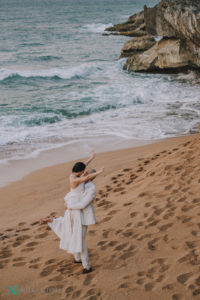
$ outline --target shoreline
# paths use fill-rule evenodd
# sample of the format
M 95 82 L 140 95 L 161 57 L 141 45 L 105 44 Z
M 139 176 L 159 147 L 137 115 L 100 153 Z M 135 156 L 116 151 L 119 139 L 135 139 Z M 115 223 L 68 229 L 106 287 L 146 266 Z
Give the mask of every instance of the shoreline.
M 11 159 L 7 162 L 0 163 L 0 174 L 4 174 L 0 179 L 0 188 L 11 184 L 21 179 L 25 176 L 35 171 L 46 167 L 53 166 L 59 164 L 81 159 L 89 156 L 90 150 L 94 149 L 96 153 L 101 153 L 105 152 L 131 148 L 145 145 L 153 143 L 149 140 L 126 139 L 112 136 L 108 137 L 101 137 L 98 139 L 90 139 L 82 141 L 75 142 L 71 144 L 57 147 L 55 148 L 41 151 L 37 156 L 19 159 Z M 152 142 L 157 142 L 161 140 L 155 140 Z

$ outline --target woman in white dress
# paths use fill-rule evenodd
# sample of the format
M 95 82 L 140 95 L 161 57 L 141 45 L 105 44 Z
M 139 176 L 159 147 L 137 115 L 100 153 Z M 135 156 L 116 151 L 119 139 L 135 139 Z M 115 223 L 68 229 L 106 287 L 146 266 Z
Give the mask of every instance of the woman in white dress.
M 75 210 L 67 209 L 65 212 L 64 217 L 52 218 L 47 218 L 40 221 L 40 224 L 44 224 L 47 223 L 60 239 L 60 248 L 72 254 L 84 252 L 84 246 L 82 242 L 82 231 L 81 214 L 80 210 Z M 93 179 L 98 175 L 102 173 L 104 169 L 102 168 L 98 171 L 94 173 L 84 176 L 84 172 L 86 167 L 95 157 L 95 153 L 92 151 L 89 159 L 85 163 L 81 162 L 76 163 L 73 168 L 70 177 L 70 185 L 71 189 L 69 193 L 64 197 L 65 201 L 70 198 L 71 200 L 80 202 L 80 198 L 83 197 L 85 182 Z M 87 273 L 91 271 L 84 268 L 82 273 Z

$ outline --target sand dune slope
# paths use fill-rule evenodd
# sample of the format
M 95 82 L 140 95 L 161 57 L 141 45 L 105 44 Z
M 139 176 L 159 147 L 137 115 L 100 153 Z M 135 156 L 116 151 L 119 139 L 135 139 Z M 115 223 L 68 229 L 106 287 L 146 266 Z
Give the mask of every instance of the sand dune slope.
M 89 227 L 87 238 L 91 263 L 94 271 L 88 274 L 81 274 L 82 269 L 81 265 L 72 263 L 72 256 L 59 249 L 59 241 L 55 234 L 45 225 L 39 226 L 37 217 L 30 222 L 22 219 L 17 225 L 5 226 L 1 233 L 0 265 L 1 279 L 1 299 L 9 299 L 8 292 L 8 287 L 18 283 L 21 293 L 14 299 L 81 299 L 92 300 L 103 299 L 107 300 L 170 299 L 174 300 L 185 299 L 200 299 L 200 150 L 200 138 L 197 134 L 181 140 L 177 139 L 171 143 L 166 142 L 150 151 L 134 153 L 134 164 L 130 159 L 114 169 L 99 181 L 98 185 L 99 191 L 94 204 L 98 223 Z M 60 207 L 57 206 L 56 211 L 50 210 L 51 215 L 60 216 Z

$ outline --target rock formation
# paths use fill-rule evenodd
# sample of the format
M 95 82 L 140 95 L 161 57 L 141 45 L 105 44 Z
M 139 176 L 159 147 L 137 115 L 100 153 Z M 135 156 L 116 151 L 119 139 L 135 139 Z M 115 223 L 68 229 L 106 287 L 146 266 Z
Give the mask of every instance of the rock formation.
M 122 49 L 120 57 L 128 57 L 126 62 L 124 68 L 131 71 L 141 71 L 160 72 L 185 70 L 190 69 L 200 69 L 200 0 L 163 0 L 153 8 L 148 8 L 144 5 L 144 11 L 129 17 L 128 21 L 122 24 L 118 24 L 106 30 L 116 34 L 116 31 L 122 34 L 135 37 L 133 40 L 127 41 Z M 155 36 L 160 36 L 163 38 L 159 41 L 155 41 Z
M 144 15 L 144 11 L 143 11 L 129 17 L 127 22 L 120 24 L 115 25 L 112 27 L 106 28 L 105 31 L 110 31 L 112 35 L 113 34 L 123 35 L 130 36 L 142 36 L 147 35 L 147 32 L 145 30 Z
M 142 53 L 150 48 L 155 45 L 156 41 L 155 40 L 152 36 L 148 35 L 147 35 L 143 37 L 137 37 L 133 39 L 127 41 L 122 48 L 120 58 L 124 57 L 128 57 L 133 55 L 135 54 Z

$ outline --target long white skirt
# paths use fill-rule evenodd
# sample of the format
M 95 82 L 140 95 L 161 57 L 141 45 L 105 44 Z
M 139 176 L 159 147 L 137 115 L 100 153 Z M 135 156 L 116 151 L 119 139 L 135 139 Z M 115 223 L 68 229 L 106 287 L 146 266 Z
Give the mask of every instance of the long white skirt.
M 82 252 L 82 228 L 80 210 L 71 210 L 67 209 L 65 212 L 64 217 L 53 218 L 53 222 L 47 224 L 50 226 L 50 227 L 56 234 L 60 239 L 60 248 L 67 251 L 69 253 L 73 253 Z

